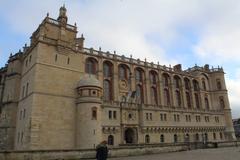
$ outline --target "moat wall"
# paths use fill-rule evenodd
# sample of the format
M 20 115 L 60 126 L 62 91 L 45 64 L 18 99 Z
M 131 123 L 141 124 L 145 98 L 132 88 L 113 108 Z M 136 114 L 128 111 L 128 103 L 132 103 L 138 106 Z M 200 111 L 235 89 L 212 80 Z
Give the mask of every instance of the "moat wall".
M 96 153 L 94 149 L 84 149 L 80 150 L 33 150 L 11 151 L 0 151 L 0 160 L 69 160 L 90 159 L 94 159 Z M 164 153 L 169 152 L 174 152 L 181 151 L 203 147 L 203 146 L 199 144 L 195 144 L 191 143 L 192 144 L 176 144 L 158 145 L 160 144 L 152 145 L 143 145 L 123 146 L 116 148 L 111 148 L 109 151 L 109 157 L 135 156 L 139 155 L 150 154 Z M 233 142 L 209 143 L 205 145 L 206 148 L 217 147 L 221 147 L 240 146 L 240 141 L 235 141 Z

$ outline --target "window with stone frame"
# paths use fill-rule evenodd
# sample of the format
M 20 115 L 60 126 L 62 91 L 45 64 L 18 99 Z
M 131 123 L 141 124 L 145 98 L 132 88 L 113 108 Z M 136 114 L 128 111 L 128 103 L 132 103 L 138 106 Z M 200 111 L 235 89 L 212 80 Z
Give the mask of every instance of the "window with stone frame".
M 97 61 L 93 58 L 90 57 L 86 59 L 85 66 L 85 72 L 89 74 L 96 74 L 97 72 Z
M 98 108 L 94 107 L 92 109 L 92 120 L 97 120 L 97 109 Z
M 150 143 L 150 136 L 149 135 L 145 135 L 145 143 L 148 143 L 146 144 Z
M 108 138 L 108 145 L 114 145 L 114 136 L 113 135 L 109 135 Z
M 171 102 L 170 101 L 170 96 L 169 91 L 166 87 L 164 90 L 164 105 L 169 106 Z

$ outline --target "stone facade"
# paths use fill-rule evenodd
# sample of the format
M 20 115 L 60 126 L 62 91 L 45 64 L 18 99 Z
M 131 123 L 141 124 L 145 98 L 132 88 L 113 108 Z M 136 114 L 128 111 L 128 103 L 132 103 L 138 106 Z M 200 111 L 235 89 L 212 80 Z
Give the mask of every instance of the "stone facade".
M 31 37 L 31 42 L 29 46 L 24 46 L 23 50 L 9 57 L 7 65 L 0 70 L 0 106 L 1 110 L 0 133 L 0 149 L 26 150 L 39 149 L 77 149 L 94 148 L 101 140 L 107 140 L 110 146 L 116 146 L 123 144 L 166 143 L 220 141 L 226 141 L 235 139 L 227 91 L 225 83 L 224 72 L 222 68 L 210 68 L 207 64 L 203 67 L 195 66 L 183 71 L 180 64 L 173 67 L 168 67 L 143 61 L 130 57 L 120 56 L 115 53 L 111 53 L 84 47 L 84 37 L 77 38 L 77 26 L 67 24 L 66 8 L 61 6 L 58 20 L 50 18 L 48 14 Z

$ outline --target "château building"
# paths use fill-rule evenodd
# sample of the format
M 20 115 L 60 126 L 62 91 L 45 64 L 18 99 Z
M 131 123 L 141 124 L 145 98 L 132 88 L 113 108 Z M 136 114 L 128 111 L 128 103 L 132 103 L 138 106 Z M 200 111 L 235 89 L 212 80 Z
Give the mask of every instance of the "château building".
M 85 48 L 83 36 L 77 37 L 77 26 L 68 24 L 68 18 L 66 14 L 66 8 L 62 6 L 57 19 L 52 19 L 47 15 L 37 29 L 32 35 L 30 44 L 15 54 L 11 54 L 5 67 L 0 69 L 0 149 L 24 150 L 41 149 L 75 149 L 94 148 L 101 140 L 107 140 L 110 146 L 118 146 L 122 144 L 141 144 L 164 143 L 195 142 L 214 142 L 234 140 L 235 138 L 227 90 L 225 83 L 224 72 L 222 68 L 209 68 L 209 64 L 202 67 L 196 66 L 183 70 L 180 64 L 170 67 L 124 56 L 91 48 Z

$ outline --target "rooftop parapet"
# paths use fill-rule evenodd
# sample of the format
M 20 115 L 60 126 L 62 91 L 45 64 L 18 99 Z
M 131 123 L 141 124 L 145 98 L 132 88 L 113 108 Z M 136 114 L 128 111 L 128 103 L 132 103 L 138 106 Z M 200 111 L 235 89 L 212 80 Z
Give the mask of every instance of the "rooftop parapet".
M 190 68 L 189 67 L 186 71 L 185 69 L 185 72 L 190 72 L 188 73 L 197 71 L 208 72 L 224 72 L 223 68 L 218 66 L 217 68 L 212 67 L 211 69 L 210 69 L 208 64 L 207 64 L 202 67 L 195 65 L 194 67 Z

